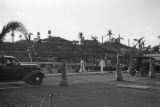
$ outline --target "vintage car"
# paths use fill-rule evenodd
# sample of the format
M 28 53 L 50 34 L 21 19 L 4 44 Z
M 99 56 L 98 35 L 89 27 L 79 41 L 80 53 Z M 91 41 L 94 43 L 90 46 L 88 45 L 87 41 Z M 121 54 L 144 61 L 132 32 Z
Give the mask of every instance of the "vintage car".
M 5 82 L 5 81 L 9 82 L 16 81 L 23 81 L 30 84 L 35 85 L 40 85 L 42 82 L 44 77 L 45 77 L 43 73 L 41 72 L 40 67 L 36 64 L 30 64 L 28 63 L 24 64 L 19 62 L 16 58 L 12 56 L 0 55 L 0 82 Z

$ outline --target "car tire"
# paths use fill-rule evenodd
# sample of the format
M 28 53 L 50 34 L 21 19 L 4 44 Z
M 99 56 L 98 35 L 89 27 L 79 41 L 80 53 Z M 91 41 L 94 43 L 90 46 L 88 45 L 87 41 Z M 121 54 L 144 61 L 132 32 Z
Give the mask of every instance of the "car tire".
M 40 75 L 37 74 L 35 75 L 31 78 L 30 84 L 35 85 L 41 85 L 43 80 L 43 77 Z
M 129 70 L 129 74 L 132 76 L 135 76 L 136 72 L 136 69 L 133 67 L 132 66 Z

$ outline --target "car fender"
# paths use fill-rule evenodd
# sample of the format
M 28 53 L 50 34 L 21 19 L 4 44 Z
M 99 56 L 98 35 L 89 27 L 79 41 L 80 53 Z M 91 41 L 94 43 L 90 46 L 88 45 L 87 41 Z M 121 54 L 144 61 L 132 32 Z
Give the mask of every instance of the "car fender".
M 24 77 L 23 78 L 22 80 L 25 81 L 31 78 L 32 76 L 37 74 L 43 76 L 41 77 L 45 78 L 44 74 L 38 70 L 35 70 L 31 72 Z

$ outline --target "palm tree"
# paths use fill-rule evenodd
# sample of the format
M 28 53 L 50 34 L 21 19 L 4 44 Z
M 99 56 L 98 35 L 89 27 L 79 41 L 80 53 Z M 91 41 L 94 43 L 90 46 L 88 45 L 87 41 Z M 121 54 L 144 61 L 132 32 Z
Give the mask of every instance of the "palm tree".
M 13 43 L 14 41 L 14 35 L 15 37 L 14 31 L 18 31 L 24 34 L 27 32 L 26 28 L 25 27 L 21 22 L 15 21 L 11 21 L 6 24 L 8 25 L 3 26 L 2 30 L 0 34 L 0 43 L 2 43 L 4 39 L 4 37 L 5 37 L 7 33 L 11 32 L 12 40 Z
M 118 38 L 113 38 L 113 40 L 115 43 L 119 43 L 120 45 L 120 41 L 123 40 L 124 40 L 124 38 L 120 36 L 120 35 L 119 33 Z
M 27 41 L 31 41 L 31 36 L 34 34 L 30 33 L 25 33 L 25 38 Z
M 98 37 L 96 36 L 91 36 L 92 40 L 96 43 L 97 46 L 98 43 Z
M 98 42 L 98 37 L 96 36 L 91 36 L 92 40 L 96 42 Z
M 145 45 L 145 41 L 144 39 L 141 43 L 141 49 L 144 49 Z
M 135 39 L 133 40 L 137 42 L 135 46 L 135 48 L 138 44 L 140 50 L 142 47 L 142 43 L 143 45 L 142 41 L 144 37 L 143 37 L 139 39 Z
M 112 34 L 113 36 L 112 30 L 107 30 L 107 32 L 106 36 L 110 37 L 109 38 L 109 41 L 113 40 L 112 39 Z

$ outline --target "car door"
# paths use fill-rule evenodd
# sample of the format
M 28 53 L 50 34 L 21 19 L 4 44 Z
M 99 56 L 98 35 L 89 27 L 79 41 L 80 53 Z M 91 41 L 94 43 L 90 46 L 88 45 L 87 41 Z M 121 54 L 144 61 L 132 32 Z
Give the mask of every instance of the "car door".
M 4 74 L 6 80 L 19 80 L 20 78 L 19 74 L 20 70 L 20 67 L 18 62 L 14 59 L 10 58 L 6 58 L 5 61 L 6 61 L 6 65 L 5 69 Z
M 5 68 L 4 64 L 5 66 L 3 58 L 0 58 L 0 81 L 4 81 L 5 77 L 4 79 L 4 69 Z

